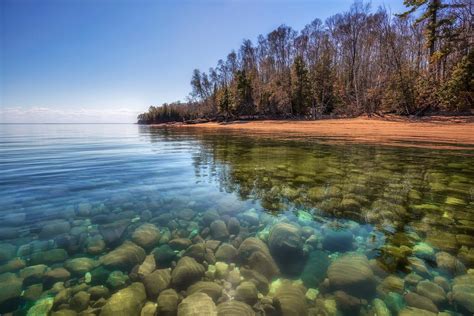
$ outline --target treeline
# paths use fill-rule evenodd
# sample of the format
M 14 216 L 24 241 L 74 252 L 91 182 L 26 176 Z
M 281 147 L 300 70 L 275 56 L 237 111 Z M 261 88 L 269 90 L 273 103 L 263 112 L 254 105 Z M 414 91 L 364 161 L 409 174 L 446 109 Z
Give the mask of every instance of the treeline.
M 323 22 L 317 19 L 298 32 L 284 24 L 265 36 L 260 35 L 256 44 L 246 39 L 237 51 L 232 51 L 225 60 L 219 60 L 217 66 L 206 72 L 194 70 L 191 81 L 192 90 L 188 102 L 153 107 L 138 116 L 139 123 L 147 123 L 188 120 L 197 118 L 228 119 L 252 116 L 265 117 L 319 117 L 324 114 L 345 115 L 355 115 L 387 112 L 405 115 L 420 115 L 430 111 L 458 113 L 472 110 L 474 101 L 473 5 L 472 0 L 405 0 L 406 12 L 390 15 L 383 7 L 372 13 L 368 4 L 356 0 L 347 12 L 334 15 Z

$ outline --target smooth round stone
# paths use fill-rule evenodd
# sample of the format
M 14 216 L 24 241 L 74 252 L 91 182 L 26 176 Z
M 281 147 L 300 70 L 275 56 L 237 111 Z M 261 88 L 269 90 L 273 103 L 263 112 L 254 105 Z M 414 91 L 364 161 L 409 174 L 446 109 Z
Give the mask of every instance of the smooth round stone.
M 191 295 L 187 297 L 178 305 L 178 309 L 177 316 L 197 316 L 204 315 L 213 316 L 217 316 L 217 309 L 215 304 L 211 298 L 207 294 L 198 292 Z
M 7 313 L 12 311 L 16 309 L 20 301 L 22 290 L 22 279 L 18 278 L 14 273 L 5 273 L 0 275 L 0 282 L 1 286 L 0 295 L 0 313 Z
M 216 220 L 211 223 L 210 227 L 211 235 L 214 239 L 219 240 L 225 240 L 229 237 L 229 233 L 226 225 L 224 221 L 220 220 Z
M 425 280 L 420 282 L 416 285 L 416 289 L 417 293 L 426 297 L 433 301 L 435 304 L 439 305 L 443 303 L 447 300 L 446 295 L 446 294 L 443 288 L 438 285 L 437 284 L 430 281 Z
M 474 274 L 469 274 L 465 275 L 459 276 L 454 279 L 452 289 L 452 297 L 455 302 L 460 306 L 470 313 L 474 313 Z
M 139 283 L 134 283 L 126 288 L 119 291 L 112 295 L 112 296 L 103 307 L 100 313 L 100 316 L 122 316 L 129 315 L 131 316 L 136 315 L 136 316 L 140 315 L 141 309 L 146 299 L 146 293 L 143 284 Z
M 244 302 L 252 306 L 253 305 L 257 302 L 258 298 L 258 292 L 256 287 L 254 283 L 246 281 L 244 281 L 236 288 L 236 292 L 235 297 L 236 300 Z
M 156 299 L 161 291 L 162 291 L 169 287 L 171 280 L 171 273 L 170 269 L 159 269 L 147 275 L 143 279 L 143 283 L 145 286 L 148 298 L 152 299 Z
M 391 312 L 390 311 L 386 305 L 381 299 L 377 298 L 372 301 L 372 303 L 373 309 L 375 313 L 375 315 L 380 316 L 391 316 Z
M 190 285 L 199 280 L 203 276 L 205 271 L 204 267 L 200 264 L 194 259 L 190 257 L 182 257 L 178 262 L 176 267 L 172 271 L 171 276 L 172 280 L 172 284 L 178 288 L 182 289 L 186 288 Z
M 84 257 L 80 258 L 75 258 L 68 260 L 65 264 L 65 268 L 71 272 L 72 273 L 79 275 L 83 275 L 88 272 L 89 272 L 98 266 L 98 262 L 90 258 Z
M 222 294 L 223 288 L 218 284 L 213 282 L 205 281 L 199 281 L 187 288 L 186 294 L 189 296 L 195 293 L 204 293 L 206 294 L 213 299 L 214 303 L 215 302 L 219 299 Z
M 424 310 L 429 311 L 434 313 L 438 313 L 438 309 L 436 306 L 433 302 L 433 301 L 428 298 L 413 292 L 409 292 L 404 296 L 406 302 L 408 306 L 413 307 Z
M 232 300 L 233 301 L 229 301 L 219 304 L 217 307 L 217 315 L 220 316 L 254 316 L 256 315 L 252 308 L 247 304 L 238 301 Z
M 230 244 L 224 243 L 218 249 L 215 255 L 216 259 L 216 260 L 230 263 L 231 262 L 235 259 L 238 253 L 236 248 Z
M 177 310 L 178 306 L 179 297 L 177 293 L 174 289 L 169 289 L 162 291 L 159 295 L 157 299 L 158 309 L 157 307 L 158 315 L 176 315 Z
M 438 269 L 445 273 L 449 274 L 450 275 L 461 275 L 466 273 L 466 268 L 463 263 L 458 260 L 457 258 L 450 254 L 446 252 L 438 252 L 436 255 L 436 261 Z
M 170 267 L 172 261 L 176 258 L 176 254 L 170 246 L 166 245 L 161 245 L 153 250 L 152 253 L 154 255 L 156 264 L 159 267 Z
M 143 248 L 148 249 L 156 245 L 160 238 L 160 231 L 155 225 L 147 223 L 140 226 L 133 232 L 132 237 L 132 241 L 138 245 Z
M 368 259 L 364 255 L 349 253 L 338 258 L 333 262 L 331 264 L 328 269 L 328 275 L 330 286 L 334 289 L 344 291 L 352 295 L 359 297 L 368 297 L 374 294 L 375 286 L 375 277 L 370 267 Z
M 79 291 L 81 292 L 76 293 L 71 299 L 69 304 L 72 309 L 78 312 L 80 312 L 84 310 L 88 307 L 90 299 L 90 294 L 86 292 L 82 291 Z
M 128 271 L 135 265 L 140 264 L 144 261 L 146 255 L 143 249 L 132 242 L 126 241 L 121 245 L 110 252 L 104 255 L 100 259 L 100 263 L 108 268 L 118 269 L 122 269 Z

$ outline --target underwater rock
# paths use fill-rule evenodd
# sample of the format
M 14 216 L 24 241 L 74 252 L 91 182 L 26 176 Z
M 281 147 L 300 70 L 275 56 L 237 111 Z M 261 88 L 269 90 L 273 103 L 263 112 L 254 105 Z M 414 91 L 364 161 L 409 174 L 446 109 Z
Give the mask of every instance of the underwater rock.
M 148 298 L 154 300 L 158 297 L 159 293 L 169 287 L 171 280 L 171 274 L 170 269 L 159 269 L 147 275 L 143 279 L 143 283 L 145 287 Z
M 391 292 L 390 292 L 385 296 L 384 301 L 385 303 L 389 309 L 394 315 L 398 315 L 401 310 L 405 307 L 405 302 L 403 296 L 397 293 Z
M 157 299 L 158 308 L 157 309 L 158 315 L 171 316 L 175 316 L 177 312 L 179 297 L 177 293 L 174 289 L 168 289 L 163 291 L 159 294 L 159 295 Z
M 147 223 L 140 226 L 133 232 L 132 237 L 132 241 L 141 247 L 145 249 L 149 249 L 156 245 L 160 238 L 160 232 L 158 228 L 153 224 Z
M 192 209 L 186 208 L 187 209 L 182 209 L 176 212 L 177 217 L 182 220 L 189 221 L 193 219 L 195 215 L 195 213 Z
M 433 280 L 434 282 L 435 283 L 441 287 L 445 292 L 449 292 L 450 288 L 451 288 L 449 282 L 445 277 L 439 276 L 435 276 Z
M 227 239 L 229 237 L 229 233 L 227 229 L 227 227 L 224 221 L 220 220 L 216 220 L 211 223 L 210 227 L 211 235 L 214 239 L 223 241 Z
M 230 234 L 234 235 L 238 235 L 240 231 L 240 223 L 238 219 L 234 217 L 231 217 L 227 222 L 227 227 Z
M 435 313 L 438 313 L 438 309 L 434 303 L 428 298 L 410 291 L 409 293 L 405 294 L 404 298 L 408 306 L 417 308 Z
M 373 312 L 374 310 L 375 315 L 380 316 L 391 316 L 391 312 L 390 311 L 384 302 L 384 301 L 378 298 L 377 298 L 372 301 Z
M 438 285 L 430 281 L 426 280 L 419 282 L 416 287 L 416 292 L 419 294 L 428 298 L 432 301 L 437 305 L 439 305 L 443 303 L 447 300 L 445 290 Z
M 256 271 L 264 275 L 267 279 L 271 279 L 275 276 L 279 274 L 279 269 L 272 257 L 268 248 L 264 242 L 257 238 L 253 237 L 249 237 L 243 241 L 238 249 L 238 255 L 243 264 L 248 265 L 251 269 Z
M 103 238 L 103 239 L 107 245 L 113 245 L 119 243 L 124 233 L 130 224 L 130 220 L 121 220 L 109 224 L 101 225 L 99 227 L 99 231 Z
M 411 274 L 406 275 L 404 279 L 407 284 L 411 285 L 415 285 L 422 280 L 424 278 L 414 272 L 410 273 Z
M 417 308 L 413 307 L 407 307 L 400 311 L 399 316 L 436 316 L 437 314 L 433 312 L 422 309 Z
M 99 265 L 97 261 L 90 258 L 84 257 L 80 257 L 82 258 L 76 258 L 70 259 L 66 261 L 64 267 L 72 273 L 81 276 L 88 272 L 89 272 Z
M 369 297 L 374 294 L 375 286 L 375 278 L 368 261 L 367 257 L 364 255 L 353 253 L 349 253 L 338 258 L 333 262 L 331 264 L 328 269 L 328 275 L 330 286 L 336 290 L 341 290 L 358 297 Z
M 136 282 L 112 295 L 111 297 L 103 307 L 100 313 L 101 316 L 139 316 L 143 305 L 145 303 L 146 297 L 145 289 L 143 284 Z
M 17 257 L 17 258 L 12 259 L 6 263 L 2 265 L 0 265 L 0 275 L 1 273 L 10 272 L 15 272 L 25 267 L 27 265 L 26 264 L 25 260 L 22 259 Z
M 24 292 L 23 297 L 25 300 L 34 301 L 38 300 L 41 296 L 43 292 L 43 288 L 42 284 L 34 284 L 32 285 L 27 287 Z
M 172 282 L 173 285 L 180 289 L 184 289 L 195 282 L 201 279 L 205 271 L 204 267 L 200 264 L 194 259 L 190 257 L 185 256 L 178 261 L 177 266 L 173 270 L 171 274 Z
M 2 243 L 4 244 L 0 244 L 0 263 L 5 262 L 15 257 L 16 251 L 16 247 L 13 245 L 6 243 Z
M 239 216 L 242 220 L 246 222 L 251 226 L 255 226 L 259 225 L 259 214 L 254 209 L 250 209 L 241 214 L 239 214 Z
M 243 281 L 238 287 L 237 285 L 235 297 L 236 300 L 244 302 L 252 306 L 253 305 L 257 302 L 258 298 L 258 292 L 256 287 L 254 283 L 247 281 Z
M 186 238 L 177 238 L 169 241 L 168 245 L 172 248 L 176 250 L 183 250 L 187 248 L 192 245 L 192 241 L 190 239 Z
M 0 282 L 1 286 L 0 295 L 0 314 L 7 313 L 12 311 L 16 309 L 19 303 L 21 298 L 22 288 L 22 279 L 17 277 L 14 273 L 5 273 L 0 275 Z
M 30 262 L 32 265 L 41 264 L 51 265 L 52 264 L 65 261 L 68 257 L 68 256 L 67 252 L 63 249 L 53 249 L 40 252 L 36 252 L 32 254 L 30 258 Z
M 138 267 L 137 272 L 138 277 L 142 279 L 147 275 L 148 275 L 154 271 L 155 271 L 156 267 L 156 264 L 155 259 L 153 255 L 147 255 L 145 258 L 145 259 L 142 264 Z
M 176 254 L 171 247 L 165 244 L 156 248 L 152 251 L 153 256 L 154 254 L 156 265 L 159 267 L 170 267 L 172 261 L 176 258 Z
M 45 272 L 48 267 L 47 265 L 43 264 L 37 264 L 37 265 L 26 267 L 22 269 L 19 273 L 20 278 L 24 279 L 24 282 L 29 283 L 28 279 L 32 280 L 32 284 L 33 283 L 42 279 Z
M 202 216 L 202 221 L 205 226 L 209 226 L 212 222 L 219 219 L 219 214 L 214 210 L 208 210 L 204 212 Z
M 46 222 L 48 223 L 43 223 L 41 230 L 39 234 L 39 238 L 44 239 L 49 239 L 58 235 L 62 234 L 67 233 L 71 230 L 71 226 L 68 221 L 62 220 L 54 220 L 56 221 Z
M 413 254 L 418 257 L 422 259 L 431 260 L 433 260 L 435 255 L 434 249 L 429 245 L 427 243 L 421 242 L 416 244 L 413 248 Z
M 106 282 L 107 286 L 113 290 L 116 290 L 125 287 L 129 281 L 129 276 L 121 271 L 112 271 L 108 276 Z
M 199 281 L 191 285 L 187 290 L 186 295 L 189 296 L 195 293 L 204 293 L 206 294 L 213 299 L 214 302 L 218 302 L 217 301 L 222 294 L 223 288 L 218 284 L 213 282 L 205 281 Z
M 474 313 L 474 274 L 467 274 L 465 275 L 459 276 L 454 279 L 452 289 L 452 297 L 454 301 L 458 305 L 463 307 L 463 308 L 471 313 Z
M 342 311 L 344 314 L 349 315 L 358 315 L 362 304 L 360 299 L 356 297 L 350 295 L 342 291 L 336 291 L 334 294 L 334 298 L 335 298 L 338 309 Z
M 206 254 L 206 248 L 205 243 L 198 243 L 192 245 L 188 248 L 186 250 L 183 255 L 184 256 L 192 257 L 193 258 L 197 261 L 201 263 L 205 260 Z
M 105 249 L 106 244 L 101 235 L 95 235 L 95 236 L 88 238 L 86 244 L 86 252 L 92 255 L 97 255 L 103 253 Z
M 337 252 L 345 252 L 353 250 L 353 235 L 350 231 L 344 230 L 329 230 L 324 236 L 322 241 L 323 249 L 330 251 Z
M 456 276 L 457 275 L 461 275 L 466 273 L 466 269 L 463 263 L 457 259 L 457 258 L 450 254 L 446 252 L 438 252 L 436 255 L 436 263 L 439 270 L 445 273 Z
M 404 290 L 404 280 L 394 275 L 389 275 L 391 276 L 386 277 L 377 288 L 379 290 L 385 294 L 389 292 L 393 292 L 401 294 L 403 294 Z
M 44 273 L 43 278 L 43 284 L 48 288 L 55 283 L 60 281 L 64 281 L 68 280 L 71 276 L 70 272 L 67 270 L 63 268 L 55 268 L 53 269 L 48 271 Z
M 202 315 L 211 316 L 217 316 L 217 309 L 215 304 L 212 300 L 208 295 L 204 293 L 199 292 L 191 295 L 187 297 L 178 305 L 178 309 L 177 316 L 198 316 Z
M 84 291 L 79 291 L 79 292 L 72 296 L 72 297 L 69 303 L 70 307 L 77 312 L 80 312 L 86 309 L 89 305 L 90 298 L 90 294 Z
M 238 252 L 236 248 L 230 244 L 226 243 L 220 245 L 216 252 L 215 256 L 217 261 L 223 261 L 229 263 L 234 261 L 234 260 L 237 256 Z
M 85 202 L 81 203 L 77 204 L 76 215 L 82 217 L 87 217 L 91 215 L 92 207 L 93 206 L 89 203 Z
M 297 260 L 301 261 L 302 251 L 302 242 L 301 237 L 300 230 L 297 226 L 287 223 L 279 223 L 272 227 L 269 237 L 268 242 L 270 251 L 275 258 L 279 258 L 278 262 L 279 261 L 284 261 L 290 257 L 296 256 Z
M 327 270 L 330 264 L 330 260 L 327 254 L 323 251 L 316 250 L 310 253 L 310 254 L 301 275 L 301 278 L 305 286 L 309 288 L 317 288 L 321 282 L 323 282 L 326 276 Z
M 452 253 L 456 253 L 459 248 L 458 243 L 454 234 L 447 232 L 439 230 L 434 230 L 427 233 L 426 242 L 427 243 L 440 250 Z
M 141 313 L 140 311 L 140 316 L 155 316 L 156 314 L 157 308 L 157 304 L 149 301 L 145 303 L 145 304 L 142 308 Z
M 110 296 L 110 292 L 108 288 L 102 285 L 97 285 L 99 286 L 94 286 L 88 289 L 88 293 L 90 294 L 90 299 L 93 300 L 97 300 L 101 298 L 107 298 Z
M 214 253 L 222 243 L 222 242 L 218 240 L 214 240 L 210 239 L 212 240 L 205 240 L 206 248 L 211 249 Z
M 233 301 L 229 301 L 219 304 L 217 307 L 217 315 L 220 316 L 254 316 L 256 315 L 251 306 L 239 301 L 231 300 Z
M 283 280 L 281 285 L 276 291 L 274 298 L 278 303 L 276 304 L 278 309 L 280 310 L 282 316 L 303 315 L 307 315 L 307 307 L 306 300 L 305 296 L 306 290 L 303 286 L 299 285 L 294 285 L 288 280 Z
M 26 315 L 27 316 L 38 316 L 49 315 L 50 312 L 53 306 L 53 300 L 55 300 L 51 297 L 46 297 L 37 301 L 28 311 Z
M 119 269 L 123 269 L 128 271 L 134 266 L 142 263 L 146 255 L 143 249 L 132 242 L 126 241 L 124 243 L 110 252 L 100 257 L 100 263 L 108 268 Z
M 249 281 L 253 282 L 256 286 L 259 292 L 263 293 L 264 295 L 268 294 L 269 288 L 269 281 L 265 276 L 258 272 L 253 270 L 244 268 L 240 268 L 240 274 L 248 281 Z
M 430 277 L 431 275 L 424 261 L 424 260 L 421 259 L 416 257 L 408 257 L 407 259 L 409 263 L 411 270 L 425 277 Z

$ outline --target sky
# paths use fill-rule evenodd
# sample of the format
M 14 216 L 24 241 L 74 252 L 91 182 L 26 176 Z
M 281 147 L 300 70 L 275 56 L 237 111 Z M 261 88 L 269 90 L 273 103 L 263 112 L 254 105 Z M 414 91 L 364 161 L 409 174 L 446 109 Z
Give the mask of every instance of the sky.
M 323 20 L 332 15 L 347 10 L 353 1 L 347 0 L 0 0 L 0 123 L 64 123 L 135 122 L 137 114 L 146 110 L 149 106 L 186 99 L 191 89 L 189 84 L 193 69 L 198 68 L 205 71 L 216 65 L 218 59 L 224 59 L 232 49 L 237 49 L 246 37 L 255 43 L 258 34 L 266 34 L 280 25 L 285 24 L 299 30 L 316 18 Z M 402 0 L 372 0 L 373 11 L 383 4 L 392 14 L 403 11 Z

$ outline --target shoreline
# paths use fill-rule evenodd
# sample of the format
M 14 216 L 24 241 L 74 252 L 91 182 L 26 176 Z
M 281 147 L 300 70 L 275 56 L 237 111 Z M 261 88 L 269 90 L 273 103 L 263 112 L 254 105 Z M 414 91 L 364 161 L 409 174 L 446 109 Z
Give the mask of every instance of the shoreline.
M 151 124 L 152 127 L 196 128 L 208 130 L 222 130 L 237 131 L 245 133 L 265 134 L 275 136 L 287 136 L 305 138 L 317 137 L 329 142 L 351 142 L 411 147 L 417 147 L 441 149 L 451 149 L 474 150 L 474 116 L 454 116 L 449 117 L 439 116 L 426 117 L 419 119 L 412 119 L 396 116 L 391 117 L 378 118 L 360 117 L 354 118 L 326 119 L 311 121 L 282 120 L 236 121 L 219 123 L 213 122 L 190 124 L 179 123 L 165 124 Z

